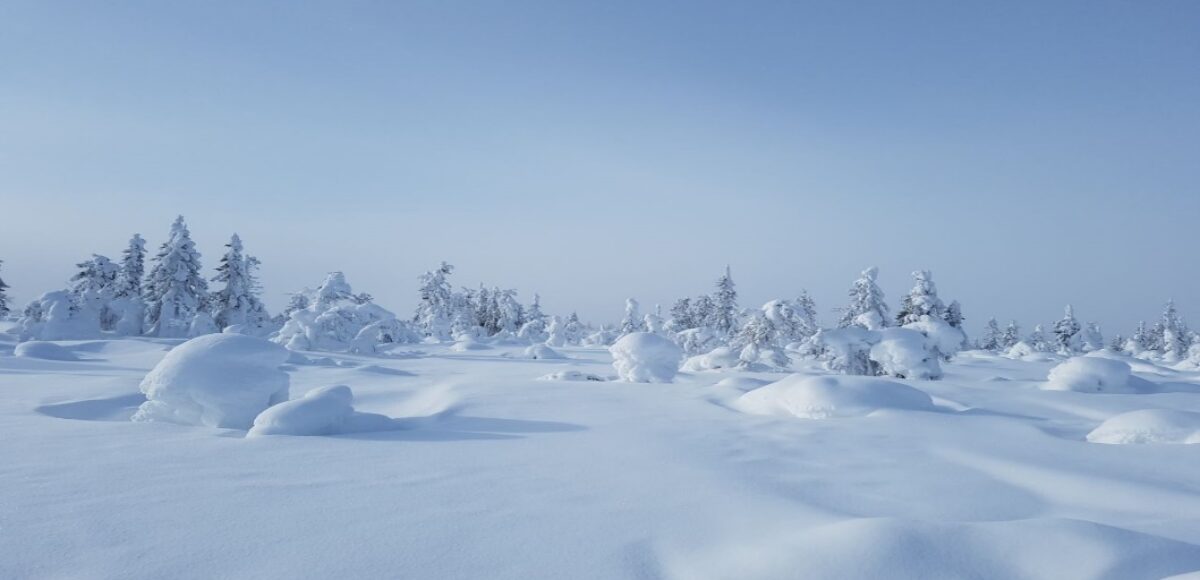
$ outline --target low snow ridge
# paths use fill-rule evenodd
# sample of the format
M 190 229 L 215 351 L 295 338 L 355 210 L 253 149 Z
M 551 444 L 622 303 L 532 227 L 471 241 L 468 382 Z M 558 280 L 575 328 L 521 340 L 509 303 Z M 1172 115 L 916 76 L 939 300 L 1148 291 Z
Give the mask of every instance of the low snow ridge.
M 744 394 L 736 402 L 736 407 L 746 413 L 765 415 L 788 416 L 810 419 L 820 419 L 864 416 L 881 409 L 935 410 L 931 396 L 922 391 L 904 384 L 888 380 L 864 377 L 842 376 L 811 376 L 795 374 Z
M 1115 444 L 1149 444 L 1153 443 L 1186 444 L 1200 443 L 1200 413 L 1163 409 L 1145 409 L 1118 414 L 1108 419 L 1087 435 L 1087 440 L 1092 443 Z

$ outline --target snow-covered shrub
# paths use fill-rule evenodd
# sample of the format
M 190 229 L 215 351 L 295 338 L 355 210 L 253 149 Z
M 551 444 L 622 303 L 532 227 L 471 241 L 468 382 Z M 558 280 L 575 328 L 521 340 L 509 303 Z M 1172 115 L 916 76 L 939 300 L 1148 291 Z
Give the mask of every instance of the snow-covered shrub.
M 375 304 L 361 295 L 354 295 L 342 272 L 332 272 L 315 292 L 307 307 L 294 310 L 281 329 L 272 340 L 293 350 L 308 350 L 338 352 L 373 352 L 390 343 L 412 342 L 417 335 L 405 322 L 400 320 L 391 312 Z
M 608 346 L 613 344 L 621 334 L 602 326 L 601 329 L 593 333 L 582 339 L 582 344 L 589 346 Z
M 879 375 L 878 365 L 870 359 L 870 349 L 878 337 L 877 333 L 858 326 L 848 326 L 840 329 L 821 329 L 808 340 L 809 346 L 803 350 L 811 353 L 822 361 L 825 369 L 832 372 L 850 375 Z
M 922 314 L 918 320 L 904 325 L 904 328 L 916 330 L 920 332 L 925 336 L 941 358 L 947 361 L 964 348 L 967 338 L 965 334 L 960 328 L 955 328 L 940 318 Z
M 1101 393 L 1134 393 L 1143 392 L 1152 387 L 1147 381 L 1132 376 L 1130 365 L 1120 360 L 1096 357 L 1073 357 L 1056 366 L 1050 370 L 1047 381 L 1043 388 L 1053 390 Z
M 524 354 L 525 358 L 541 360 L 562 359 L 566 358 L 560 353 L 546 345 L 542 344 L 535 344 L 525 349 Z
M 97 293 L 89 292 L 79 296 L 73 296 L 69 291 L 62 290 L 45 293 L 26 307 L 19 323 L 19 337 L 21 341 L 36 340 L 64 340 L 96 338 L 101 335 Z
M 687 359 L 684 363 L 682 369 L 691 372 L 696 372 L 729 368 L 734 368 L 738 366 L 740 362 L 740 353 L 729 347 L 722 346 L 713 349 L 707 353 L 694 356 Z
M 717 336 L 709 328 L 692 328 L 676 333 L 675 337 L 675 341 L 683 350 L 687 355 L 692 356 L 710 352 L 715 348 L 719 346 L 720 342 Z
M 1200 443 L 1200 413 L 1163 409 L 1145 409 L 1118 414 L 1106 420 L 1087 435 L 1087 440 L 1093 443 L 1116 444 L 1149 444 L 1156 443 L 1179 444 L 1193 444 Z
M 237 334 L 210 334 L 186 341 L 173 349 L 145 376 L 140 389 L 148 397 L 131 419 L 135 421 L 155 421 L 226 428 L 248 429 L 257 415 L 269 406 L 288 400 L 289 378 L 287 373 L 278 368 L 288 360 L 289 352 L 280 346 L 263 339 Z
M 646 332 L 636 332 L 622 337 L 609 350 L 613 357 L 613 365 L 621 380 L 632 382 L 647 382 L 670 383 L 678 372 L 680 362 L 683 355 L 682 351 L 674 342 L 658 335 Z
M 18 344 L 13 351 L 14 356 L 18 357 L 48 360 L 69 361 L 74 361 L 79 359 L 74 353 L 59 345 L 51 342 L 35 341 L 29 341 Z
M 735 406 L 744 412 L 753 414 L 791 416 L 809 419 L 820 419 L 864 416 L 881 409 L 934 410 L 932 398 L 922 391 L 901 383 L 880 379 L 856 377 L 811 376 L 796 374 L 753 390 L 739 397 Z
M 357 432 L 386 430 L 395 428 L 399 425 L 394 419 L 378 414 L 357 412 L 353 407 L 353 393 L 349 387 L 341 385 L 313 389 L 301 398 L 280 403 L 266 409 L 256 416 L 246 437 L 270 435 L 310 436 Z
M 941 378 L 942 372 L 938 360 L 939 354 L 935 347 L 931 344 L 931 340 L 919 331 L 908 328 L 886 328 L 877 332 L 878 342 L 872 345 L 869 354 L 870 359 L 878 365 L 880 374 L 903 378 L 929 380 Z

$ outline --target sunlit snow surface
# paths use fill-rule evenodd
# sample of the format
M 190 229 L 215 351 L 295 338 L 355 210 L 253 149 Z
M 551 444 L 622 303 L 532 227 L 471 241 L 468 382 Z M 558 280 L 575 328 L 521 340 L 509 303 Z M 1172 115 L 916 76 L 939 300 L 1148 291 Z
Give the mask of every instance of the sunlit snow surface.
M 77 361 L 13 356 L 13 342 L 0 342 L 0 578 L 340 578 L 503 579 L 1082 578 L 1160 578 L 1200 570 L 1200 445 L 1154 443 L 1153 437 L 1115 439 L 1131 444 L 1091 443 L 1087 435 L 1115 415 L 1149 408 L 1200 413 L 1200 375 L 1141 364 L 1132 373 L 1156 386 L 1142 393 L 1115 394 L 1046 390 L 1046 375 L 1060 360 L 1028 362 L 969 352 L 944 365 L 943 381 L 894 380 L 929 394 L 934 405 L 865 405 L 861 388 L 852 401 L 865 412 L 822 419 L 742 412 L 740 397 L 786 375 L 733 371 L 681 372 L 670 385 L 615 382 L 610 353 L 601 348 L 555 348 L 565 359 L 529 359 L 522 345 L 481 350 L 421 345 L 390 357 L 308 353 L 287 363 L 293 400 L 316 388 L 345 384 L 353 390 L 353 410 L 396 419 L 387 429 L 328 436 L 246 436 L 238 430 L 128 420 L 144 399 L 137 385 L 177 340 L 59 342 Z M 815 365 L 796 362 L 797 373 L 820 374 Z

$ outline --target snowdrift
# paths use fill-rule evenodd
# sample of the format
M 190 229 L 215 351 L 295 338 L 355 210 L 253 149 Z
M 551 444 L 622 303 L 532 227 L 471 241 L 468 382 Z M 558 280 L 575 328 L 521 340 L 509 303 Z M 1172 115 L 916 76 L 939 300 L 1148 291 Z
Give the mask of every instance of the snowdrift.
M 258 414 L 271 405 L 287 400 L 289 392 L 289 375 L 278 368 L 290 358 L 285 348 L 266 340 L 239 334 L 210 334 L 187 341 L 172 349 L 146 376 L 141 383 L 141 390 L 148 399 L 132 417 L 132 421 L 154 421 L 225 428 L 249 429 Z
M 1149 444 L 1153 443 L 1186 444 L 1200 443 L 1200 413 L 1165 409 L 1148 409 L 1128 412 L 1116 415 L 1106 420 L 1086 436 L 1091 443 L 1117 444 Z
M 795 374 L 742 395 L 736 402 L 736 407 L 746 413 L 764 415 L 789 416 L 810 419 L 820 419 L 864 416 L 881 409 L 934 410 L 934 404 L 930 396 L 922 391 L 900 383 L 881 379 L 858 377 L 848 377 L 810 376 Z
M 524 352 L 524 357 L 529 359 L 542 360 L 546 360 L 565 359 L 566 357 L 557 351 L 544 344 L 538 344 L 528 347 Z
M 275 435 L 311 436 L 394 429 L 398 427 L 398 422 L 384 415 L 356 412 L 353 407 L 354 396 L 350 388 L 342 385 L 313 389 L 300 399 L 283 402 L 266 409 L 255 418 L 247 437 Z
M 1130 365 L 1122 361 L 1096 357 L 1073 357 L 1051 369 L 1043 389 L 1054 390 L 1096 393 L 1139 393 L 1151 391 L 1154 385 L 1150 382 L 1132 375 Z
M 20 343 L 15 347 L 13 352 L 14 356 L 19 357 L 37 359 L 63 361 L 74 361 L 79 360 L 75 354 L 60 345 L 50 342 L 34 341 Z
M 683 352 L 673 341 L 653 333 L 639 332 L 626 335 L 616 342 L 609 350 L 613 357 L 613 365 L 620 379 L 629 382 L 643 382 L 668 383 L 673 380 L 678 371 Z

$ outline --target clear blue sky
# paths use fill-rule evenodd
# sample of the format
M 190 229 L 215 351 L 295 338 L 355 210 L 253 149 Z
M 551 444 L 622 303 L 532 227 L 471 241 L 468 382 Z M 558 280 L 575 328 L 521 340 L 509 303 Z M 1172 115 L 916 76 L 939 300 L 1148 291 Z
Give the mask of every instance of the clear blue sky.
M 960 298 L 974 328 L 989 315 L 1018 318 L 1026 327 L 1058 317 L 1065 302 L 1074 302 L 1080 317 L 1123 332 L 1139 318 L 1154 317 L 1170 295 L 1200 324 L 1196 223 L 1200 211 L 1200 1 L 913 2 L 464 2 L 68 2 L 0 1 L 0 260 L 20 302 L 61 284 L 92 251 L 115 256 L 135 230 L 157 247 L 176 213 L 185 214 L 210 267 L 234 230 L 261 259 L 269 303 L 335 269 L 400 313 L 415 305 L 415 275 L 444 259 L 457 265 L 459 283 L 487 282 L 541 293 L 549 311 L 577 310 L 590 319 L 616 319 L 627 294 L 651 304 L 706 290 L 728 261 L 748 305 L 810 288 L 827 320 L 859 269 L 875 263 L 892 302 L 910 287 L 910 270 L 931 268 L 945 298 Z

